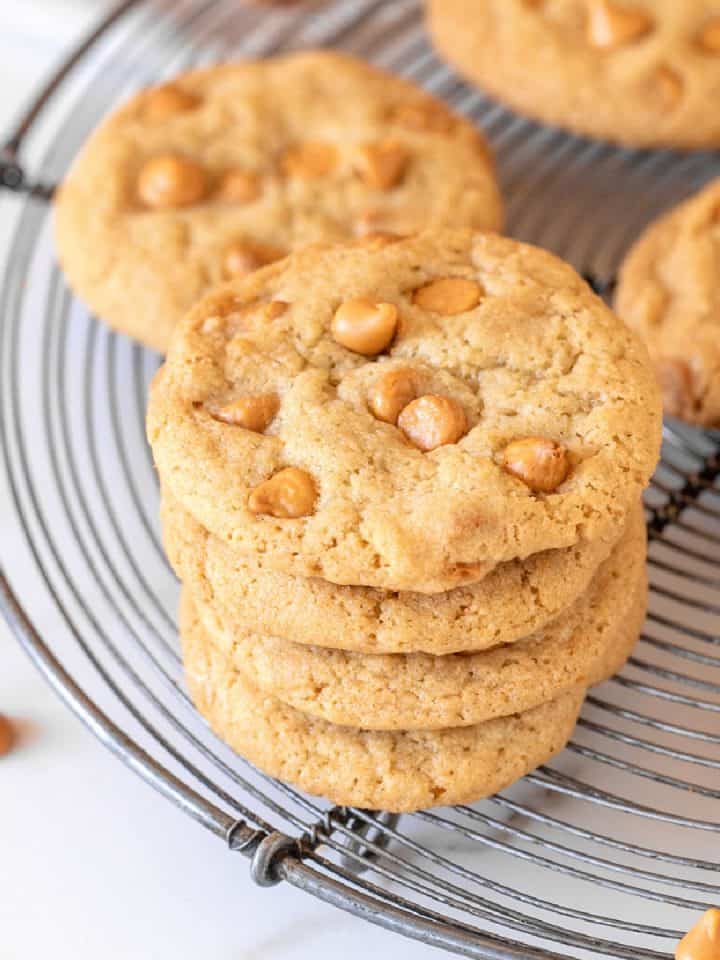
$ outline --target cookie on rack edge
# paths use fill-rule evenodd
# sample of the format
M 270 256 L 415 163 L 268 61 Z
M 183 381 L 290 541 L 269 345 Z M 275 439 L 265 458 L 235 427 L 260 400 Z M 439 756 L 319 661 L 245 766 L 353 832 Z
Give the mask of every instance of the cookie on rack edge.
M 615 305 L 620 315 L 646 342 L 661 385 L 665 409 L 670 414 L 690 423 L 720 429 L 720 272 L 718 268 L 720 253 L 720 179 L 715 179 L 700 192 L 661 217 L 645 230 L 627 255 L 621 267 Z

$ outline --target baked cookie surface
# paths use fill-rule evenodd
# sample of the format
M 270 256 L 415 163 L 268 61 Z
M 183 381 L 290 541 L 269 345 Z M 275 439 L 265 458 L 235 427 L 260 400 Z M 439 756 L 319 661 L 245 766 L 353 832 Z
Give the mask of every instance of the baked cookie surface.
M 710 147 L 720 144 L 720 112 L 713 106 L 720 101 L 720 9 L 714 0 L 428 0 L 428 26 L 438 50 L 467 77 L 510 106 L 533 117 L 587 135 L 638 146 Z
M 161 478 L 171 495 L 209 531 L 242 552 L 262 554 L 267 567 L 337 582 L 434 593 L 481 579 L 498 563 L 619 533 L 657 461 L 661 427 L 659 393 L 643 346 L 566 264 L 544 251 L 493 235 L 442 229 L 373 249 L 346 247 L 309 249 L 224 287 L 200 303 L 177 329 L 167 359 L 151 390 L 147 430 Z
M 627 255 L 620 270 L 615 306 L 623 319 L 642 336 L 647 345 L 659 379 L 667 412 L 688 422 L 715 428 L 720 427 L 720 179 L 716 179 L 697 194 L 663 216 L 645 230 Z
M 56 235 L 60 261 L 75 292 L 113 327 L 163 352 L 175 323 L 213 285 L 277 259 L 298 245 L 346 240 L 385 232 L 412 233 L 424 226 L 449 223 L 495 230 L 502 225 L 502 207 L 489 151 L 477 130 L 442 104 L 406 82 L 343 54 L 313 51 L 255 62 L 229 64 L 183 74 L 166 85 L 142 91 L 113 113 L 89 139 L 56 196 Z
M 192 601 L 212 641 L 228 656 L 235 669 L 245 674 L 255 687 L 310 715 L 332 723 L 378 730 L 425 730 L 470 725 L 534 708 L 580 685 L 587 687 L 604 680 L 622 667 L 638 637 L 646 608 L 645 538 L 644 523 L 635 523 L 602 566 L 585 594 L 546 628 L 525 639 L 481 652 L 438 657 L 425 654 L 393 654 L 367 655 L 296 644 L 291 641 L 250 633 L 232 633 L 219 622 L 214 608 Z
M 260 769 L 307 792 L 327 797 L 336 804 L 404 813 L 433 806 L 470 802 L 500 791 L 563 749 L 572 733 L 586 691 L 579 688 L 533 710 L 473 726 L 437 731 L 381 732 L 338 726 L 307 716 L 269 695 L 260 693 L 208 639 L 187 596 L 181 610 L 181 634 L 187 682 L 193 701 L 218 736 Z
M 240 553 L 209 533 L 163 491 L 162 508 L 163 543 L 173 568 L 198 605 L 214 609 L 218 628 L 235 636 L 250 632 L 290 639 L 294 642 L 363 653 L 422 653 L 441 655 L 487 649 L 516 641 L 542 629 L 568 608 L 587 590 L 601 563 L 607 559 L 615 543 L 598 539 L 567 548 L 534 554 L 523 561 L 512 561 L 499 565 L 480 581 L 439 594 L 392 592 L 361 586 L 339 586 L 318 578 L 297 577 L 266 568 L 262 556 Z M 642 535 L 643 515 L 640 506 L 631 512 L 630 525 Z

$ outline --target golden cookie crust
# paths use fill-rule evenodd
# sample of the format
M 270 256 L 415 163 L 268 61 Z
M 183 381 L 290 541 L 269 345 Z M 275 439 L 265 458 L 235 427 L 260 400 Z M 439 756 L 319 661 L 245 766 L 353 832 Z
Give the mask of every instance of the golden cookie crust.
M 262 554 L 266 566 L 298 575 L 394 590 L 438 592 L 481 579 L 497 564 L 546 550 L 619 534 L 657 462 L 661 425 L 659 394 L 644 347 L 568 265 L 544 251 L 496 235 L 440 229 L 376 249 L 343 247 L 309 249 L 218 290 L 200 303 L 177 329 L 165 364 L 152 386 L 148 415 L 148 435 L 163 485 L 205 528 L 241 552 Z M 460 440 L 423 453 L 395 425 L 378 420 L 368 407 L 368 391 L 385 371 L 411 366 L 424 394 L 441 394 L 463 408 L 468 430 Z M 333 317 L 341 303 L 360 296 L 395 305 L 399 319 L 394 343 L 376 360 L 338 345 L 332 334 Z M 568 453 L 569 476 L 554 492 L 540 493 L 504 468 L 504 450 L 518 438 L 546 437 Z M 316 493 L 305 515 L 287 519 L 252 510 L 255 489 L 285 468 L 301 471 Z M 475 283 L 483 292 L 476 306 L 452 316 L 418 305 L 413 298 L 433 280 L 449 277 Z M 263 434 L 220 420 L 214 413 L 218 403 L 269 392 L 278 397 L 277 413 Z
M 583 134 L 634 146 L 711 147 L 720 144 L 720 112 L 712 106 L 720 101 L 720 10 L 713 0 L 490 0 L 429 0 L 426 20 L 437 50 L 468 78 L 511 107 L 534 118 Z
M 217 620 L 215 609 L 192 601 L 211 639 L 255 687 L 310 715 L 332 723 L 378 730 L 426 730 L 471 725 L 533 708 L 581 685 L 587 687 L 604 680 L 622 667 L 639 635 L 647 604 L 645 525 L 636 523 L 601 567 L 587 592 L 566 612 L 541 631 L 516 643 L 481 652 L 437 657 L 425 654 L 390 654 L 368 655 L 295 644 L 291 641 L 250 633 L 233 633 Z
M 240 553 L 207 532 L 164 490 L 161 502 L 163 541 L 172 566 L 199 606 L 213 608 L 219 628 L 235 636 L 249 632 L 283 638 L 299 643 L 370 654 L 426 653 L 437 656 L 463 652 L 475 652 L 514 642 L 544 628 L 576 602 L 588 588 L 601 563 L 606 560 L 616 543 L 597 539 L 573 547 L 534 554 L 523 561 L 510 561 L 495 568 L 481 581 L 440 594 L 431 595 L 409 592 L 388 592 L 364 586 L 340 586 L 318 578 L 297 577 L 265 568 L 263 557 Z M 640 505 L 632 510 L 629 524 L 642 533 L 643 515 Z
M 434 806 L 471 802 L 500 791 L 562 750 L 571 735 L 586 692 L 581 687 L 533 710 L 473 726 L 437 731 L 381 732 L 334 725 L 305 715 L 270 695 L 260 693 L 207 638 L 187 596 L 181 611 L 181 635 L 187 682 L 193 701 L 219 737 L 260 769 L 311 794 L 322 795 L 335 804 L 405 813 Z
M 716 428 L 720 426 L 720 180 L 715 179 L 694 196 L 665 214 L 646 229 L 628 253 L 620 270 L 616 304 L 618 313 L 646 342 L 660 382 L 666 412 L 690 423 Z
M 311 51 L 271 59 L 222 65 L 179 75 L 168 85 L 142 91 L 109 116 L 87 142 L 57 194 L 55 223 L 58 254 L 70 284 L 89 307 L 116 329 L 164 352 L 174 325 L 210 287 L 225 280 L 230 247 L 250 248 L 259 265 L 305 243 L 345 241 L 369 232 L 411 233 L 424 226 L 451 223 L 496 231 L 502 224 L 502 207 L 489 148 L 473 125 L 407 82 L 346 55 L 325 51 Z M 148 162 L 169 156 L 201 165 L 196 194 L 183 197 L 187 204 L 149 207 L 139 194 Z M 232 200 L 227 197 L 223 176 L 230 171 L 241 172 Z M 168 183 L 159 171 L 151 196 Z M 246 258 L 236 253 L 231 269 L 241 269 Z

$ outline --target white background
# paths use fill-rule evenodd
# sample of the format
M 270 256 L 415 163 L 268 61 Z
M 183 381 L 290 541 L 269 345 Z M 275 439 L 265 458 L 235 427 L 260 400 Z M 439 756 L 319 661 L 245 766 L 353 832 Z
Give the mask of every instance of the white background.
M 247 860 L 231 854 L 215 839 L 147 787 L 100 746 L 49 690 L 0 621 L 0 710 L 23 724 L 23 741 L 11 755 L 0 759 L 0 960 L 191 960 L 282 960 L 292 958 L 367 960 L 367 956 L 404 958 L 438 957 L 438 952 L 394 936 L 326 906 L 290 888 L 257 889 L 249 879 Z M 0 134 L 7 128 L 18 103 L 29 96 L 66 47 L 103 11 L 105 0 L 1 0 L 0 5 Z

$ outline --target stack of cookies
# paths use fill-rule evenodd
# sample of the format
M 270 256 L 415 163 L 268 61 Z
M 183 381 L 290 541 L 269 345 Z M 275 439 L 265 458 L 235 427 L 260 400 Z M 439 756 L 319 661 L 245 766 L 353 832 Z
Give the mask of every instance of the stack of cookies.
M 640 496 L 658 458 L 661 418 L 658 392 L 645 349 L 567 265 L 537 248 L 466 229 L 435 229 L 403 240 L 387 237 L 372 244 L 309 248 L 215 290 L 179 323 L 151 392 L 147 427 L 163 489 L 163 527 L 168 554 L 183 583 L 181 631 L 189 688 L 197 705 L 219 735 L 262 770 L 338 804 L 399 811 L 476 800 L 509 784 L 562 749 L 571 733 L 587 688 L 621 667 L 637 637 L 646 607 L 645 542 Z

